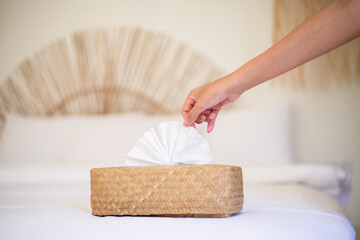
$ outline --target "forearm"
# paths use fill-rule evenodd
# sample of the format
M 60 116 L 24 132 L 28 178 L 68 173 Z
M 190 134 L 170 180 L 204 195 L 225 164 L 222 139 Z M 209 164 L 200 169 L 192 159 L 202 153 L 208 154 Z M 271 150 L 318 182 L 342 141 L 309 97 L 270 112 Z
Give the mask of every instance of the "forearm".
M 231 79 L 233 79 L 235 84 L 234 88 L 239 92 L 243 92 L 263 82 L 271 79 L 321 55 L 355 38 L 360 35 L 360 0 L 347 0 L 339 1 L 339 0 L 332 3 L 308 19 L 287 36 L 262 54 L 247 63 L 231 74 Z

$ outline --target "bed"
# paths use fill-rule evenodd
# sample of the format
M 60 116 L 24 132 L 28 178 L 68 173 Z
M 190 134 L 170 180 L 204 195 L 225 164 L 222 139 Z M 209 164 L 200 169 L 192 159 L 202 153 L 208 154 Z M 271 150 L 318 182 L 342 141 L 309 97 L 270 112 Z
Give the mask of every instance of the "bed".
M 213 153 L 214 163 L 240 165 L 243 169 L 245 198 L 243 211 L 228 218 L 114 217 L 98 217 L 91 215 L 90 200 L 90 169 L 96 167 L 119 166 L 124 165 L 126 154 L 145 130 L 160 122 L 172 120 L 181 120 L 179 113 L 188 90 L 221 75 L 221 71 L 209 59 L 187 46 L 160 33 L 134 28 L 77 32 L 46 47 L 22 62 L 2 85 L 0 91 L 0 109 L 2 130 L 0 148 L 0 239 L 212 239 L 355 239 L 355 232 L 344 211 L 351 189 L 351 179 L 347 172 L 337 166 L 294 162 L 291 106 L 287 105 L 259 110 L 229 110 L 219 117 L 215 132 L 208 136 L 202 127 L 197 130 L 207 138 Z M 242 121 L 234 126 L 233 121 Z

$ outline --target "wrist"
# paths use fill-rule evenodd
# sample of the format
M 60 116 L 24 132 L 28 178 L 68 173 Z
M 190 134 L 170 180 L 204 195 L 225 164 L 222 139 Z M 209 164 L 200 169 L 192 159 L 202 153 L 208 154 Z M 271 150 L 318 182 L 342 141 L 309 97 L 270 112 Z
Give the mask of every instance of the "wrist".
M 228 82 L 229 90 L 234 93 L 240 95 L 246 91 L 251 88 L 250 83 L 246 77 L 246 75 L 242 73 L 242 69 L 240 68 L 235 71 L 229 74 L 226 78 L 226 79 Z

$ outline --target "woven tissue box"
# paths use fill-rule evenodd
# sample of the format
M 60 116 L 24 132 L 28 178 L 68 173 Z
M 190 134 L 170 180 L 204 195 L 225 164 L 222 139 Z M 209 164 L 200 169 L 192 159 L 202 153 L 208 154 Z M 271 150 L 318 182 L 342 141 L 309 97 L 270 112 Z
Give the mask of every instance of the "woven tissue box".
M 91 169 L 91 205 L 93 215 L 101 216 L 112 215 L 150 215 L 182 217 L 227 217 L 241 211 L 243 203 L 243 192 L 242 173 L 241 168 L 237 166 L 221 165 L 159 165 L 161 166 L 123 167 L 99 168 Z

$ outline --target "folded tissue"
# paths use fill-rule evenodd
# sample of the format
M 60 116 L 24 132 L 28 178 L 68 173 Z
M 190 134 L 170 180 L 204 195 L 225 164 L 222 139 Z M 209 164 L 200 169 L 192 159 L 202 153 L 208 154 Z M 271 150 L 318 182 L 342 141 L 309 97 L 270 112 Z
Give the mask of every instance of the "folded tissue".
M 173 121 L 171 122 L 167 122 L 159 123 L 158 125 L 143 133 L 143 137 L 139 139 L 135 146 L 130 151 L 127 155 L 126 162 L 126 166 L 140 166 L 163 165 L 199 164 L 208 164 L 212 159 L 212 157 L 209 145 L 206 139 L 199 134 L 195 128 L 191 127 L 185 127 L 179 122 Z

